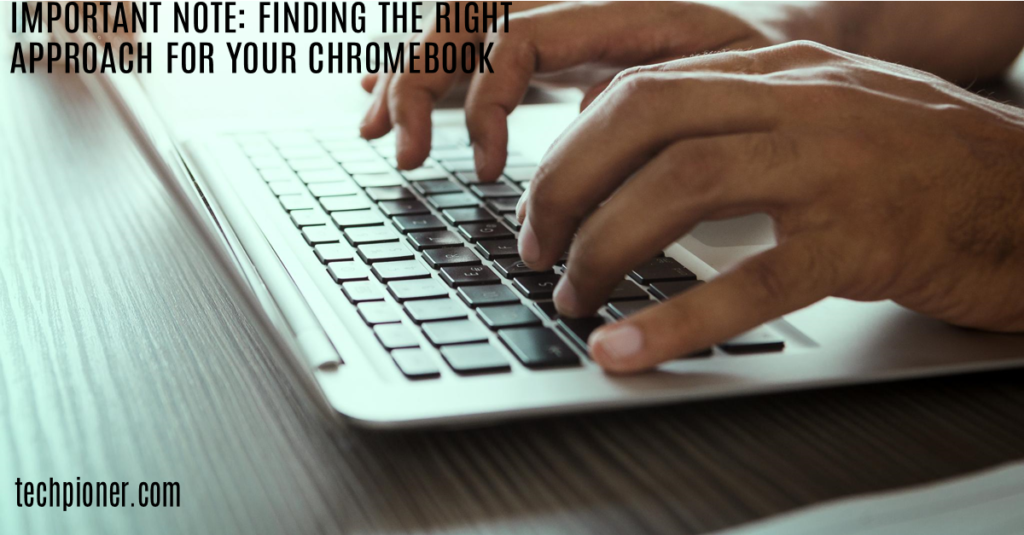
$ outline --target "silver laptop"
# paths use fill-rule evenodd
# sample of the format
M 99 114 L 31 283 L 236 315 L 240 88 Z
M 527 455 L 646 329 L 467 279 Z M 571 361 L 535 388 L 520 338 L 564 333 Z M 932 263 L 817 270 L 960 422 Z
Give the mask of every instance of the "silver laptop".
M 648 373 L 627 377 L 607 376 L 587 355 L 585 342 L 590 331 L 691 288 L 741 259 L 772 246 L 771 222 L 761 215 L 704 225 L 626 275 L 597 318 L 570 321 L 558 318 L 549 299 L 562 267 L 547 273 L 533 273 L 516 257 L 514 207 L 546 147 L 577 113 L 574 105 L 524 106 L 510 117 L 510 156 L 503 178 L 492 184 L 478 184 L 460 111 L 436 111 L 432 157 L 420 170 L 397 171 L 391 138 L 368 142 L 358 137 L 355 117 L 350 124 L 310 124 L 308 130 L 217 132 L 200 139 L 171 140 L 134 76 L 111 75 L 87 78 L 116 108 L 157 175 L 207 239 L 210 253 L 222 261 L 241 299 L 245 299 L 324 407 L 358 425 L 380 428 L 477 424 L 521 417 L 670 403 L 708 398 L 1004 368 L 1024 364 L 1024 337 L 988 334 L 951 327 L 885 302 L 863 304 L 831 298 Z

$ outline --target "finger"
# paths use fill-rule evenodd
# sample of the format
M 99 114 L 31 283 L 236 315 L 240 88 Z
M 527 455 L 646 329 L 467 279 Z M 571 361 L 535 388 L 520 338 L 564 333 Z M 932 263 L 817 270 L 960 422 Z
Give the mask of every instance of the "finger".
M 485 181 L 496 180 L 504 166 L 507 155 L 507 117 L 520 103 L 535 73 L 554 72 L 593 62 L 621 65 L 650 63 L 659 59 L 705 50 L 719 42 L 712 38 L 695 38 L 690 42 L 678 39 L 677 33 L 687 30 L 664 24 L 665 19 L 684 20 L 701 34 L 708 34 L 707 25 L 715 27 L 711 10 L 672 3 L 652 3 L 639 10 L 627 3 L 615 2 L 598 5 L 568 2 L 509 17 L 509 32 L 488 35 L 488 43 L 493 44 L 490 59 L 494 71 L 474 76 L 467 97 L 467 124 L 474 149 L 478 176 Z M 638 42 L 637 27 L 653 29 L 637 44 L 622 44 Z M 706 20 L 705 28 L 699 24 Z
M 380 73 L 372 90 L 371 103 L 360 125 L 360 134 L 367 139 L 375 139 L 385 135 L 392 129 L 391 121 L 387 103 L 387 89 L 390 83 L 391 73 Z
M 524 261 L 533 269 L 546 270 L 565 252 L 581 220 L 648 160 L 671 143 L 685 139 L 771 130 L 779 119 L 779 107 L 767 85 L 753 83 L 750 77 L 715 73 L 643 73 L 628 76 L 625 82 L 621 77 L 551 147 L 532 183 L 526 219 L 520 238 L 520 253 Z
M 580 111 L 585 111 L 596 98 L 612 83 L 612 79 L 610 79 L 591 86 L 585 93 L 581 102 Z
M 776 177 L 790 175 L 793 166 L 787 161 L 764 162 L 765 150 L 760 148 L 772 143 L 770 132 L 685 140 L 668 147 L 642 168 L 605 203 L 591 214 L 580 228 L 571 246 L 567 272 L 555 290 L 554 301 L 560 314 L 572 317 L 591 316 L 605 301 L 610 292 L 629 270 L 648 260 L 703 220 L 737 216 L 763 211 L 776 211 L 785 205 L 791 195 Z
M 840 282 L 839 266 L 844 265 L 831 244 L 838 242 L 830 237 L 806 234 L 792 239 L 743 263 L 708 283 L 621 321 L 595 331 L 589 341 L 591 356 L 606 370 L 615 373 L 628 373 L 646 370 L 659 364 L 716 344 L 778 317 L 809 305 L 833 293 Z
M 387 92 L 387 105 L 391 120 L 396 129 L 397 159 L 400 168 L 407 169 L 418 167 L 428 157 L 431 146 L 431 115 L 435 102 L 442 98 L 464 74 L 457 70 L 454 74 L 441 71 L 435 73 L 419 72 L 403 72 L 395 74 Z M 420 38 L 420 50 L 424 50 L 427 43 L 434 43 L 440 48 L 447 43 L 453 43 L 461 55 L 464 44 L 474 42 L 483 38 L 480 34 L 456 33 L 439 33 L 431 31 Z
M 376 84 L 378 80 L 378 74 L 367 74 L 360 79 L 361 87 L 368 93 L 372 93 Z

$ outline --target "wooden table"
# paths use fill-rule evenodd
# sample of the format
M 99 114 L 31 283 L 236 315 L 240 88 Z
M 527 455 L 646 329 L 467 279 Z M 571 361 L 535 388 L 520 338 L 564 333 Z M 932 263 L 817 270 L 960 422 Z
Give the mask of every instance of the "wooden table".
M 195 233 L 175 216 L 175 209 L 116 123 L 71 77 L 0 75 L 0 113 L 0 533 L 350 533 L 465 532 L 696 533 L 723 528 L 836 497 L 932 481 L 1024 457 L 1024 372 L 1008 372 L 690 404 L 665 408 L 531 421 L 475 430 L 380 434 L 326 424 L 238 305 L 227 298 L 224 276 L 202 255 Z M 180 482 L 181 509 L 74 509 L 67 512 L 14 508 L 13 480 Z

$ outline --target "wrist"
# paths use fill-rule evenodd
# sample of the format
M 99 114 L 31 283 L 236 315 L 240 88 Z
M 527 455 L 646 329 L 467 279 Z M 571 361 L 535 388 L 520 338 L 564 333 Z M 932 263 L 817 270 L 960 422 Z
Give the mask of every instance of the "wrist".
M 868 22 L 875 7 L 871 3 L 853 2 L 782 2 L 761 4 L 745 4 L 743 9 L 749 7 L 753 16 L 753 24 L 775 44 L 799 40 L 807 40 L 817 42 L 837 49 L 856 53 L 861 49 L 867 32 Z

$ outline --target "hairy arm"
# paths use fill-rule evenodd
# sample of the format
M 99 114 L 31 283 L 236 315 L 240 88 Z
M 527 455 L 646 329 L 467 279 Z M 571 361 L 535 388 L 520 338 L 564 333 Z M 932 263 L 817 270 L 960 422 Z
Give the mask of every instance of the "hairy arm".
M 1024 47 L 1024 2 L 820 2 L 798 3 L 788 6 L 783 16 L 765 21 L 766 25 L 773 26 L 791 39 L 809 39 L 840 49 L 921 69 L 960 83 L 969 83 L 975 80 L 998 77 L 1004 73 Z

